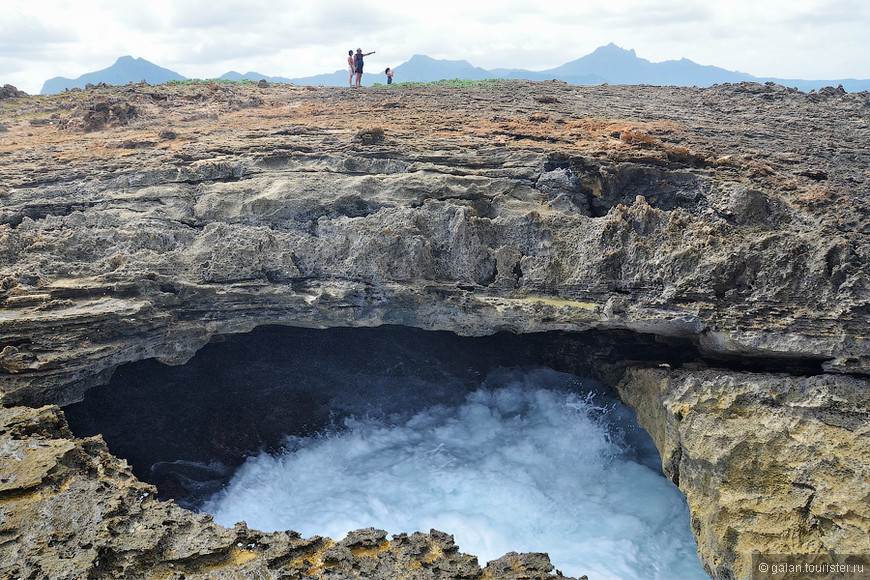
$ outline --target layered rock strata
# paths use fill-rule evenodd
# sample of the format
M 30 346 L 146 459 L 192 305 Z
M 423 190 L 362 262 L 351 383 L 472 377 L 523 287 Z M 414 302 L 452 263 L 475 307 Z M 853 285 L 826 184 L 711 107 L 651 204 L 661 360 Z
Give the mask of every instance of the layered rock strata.
M 123 363 L 148 358 L 181 364 L 212 338 L 270 324 L 317 327 L 395 324 L 462 334 L 617 331 L 691 346 L 691 363 L 678 356 L 625 366 L 600 354 L 600 372 L 633 405 L 662 452 L 666 472 L 688 496 L 702 560 L 714 578 L 746 577 L 750 552 L 866 551 L 870 522 L 866 418 L 870 365 L 868 257 L 870 96 L 829 89 L 809 94 L 773 85 L 745 84 L 700 88 L 574 87 L 559 83 L 507 82 L 475 87 L 324 89 L 266 85 L 126 86 L 4 101 L 0 170 L 0 399 L 4 406 L 72 403 Z M 586 356 L 567 342 L 561 358 Z M 777 521 L 772 505 L 791 511 Z M 736 477 L 750 468 L 759 477 Z M 840 458 L 822 462 L 819 452 Z

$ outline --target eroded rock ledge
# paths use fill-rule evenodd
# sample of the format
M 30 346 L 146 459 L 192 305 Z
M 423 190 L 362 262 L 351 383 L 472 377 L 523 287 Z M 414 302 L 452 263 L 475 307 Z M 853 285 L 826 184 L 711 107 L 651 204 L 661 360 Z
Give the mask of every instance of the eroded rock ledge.
M 777 552 L 866 551 L 870 516 L 866 421 L 870 359 L 868 275 L 870 96 L 829 91 L 808 94 L 772 85 L 741 84 L 708 88 L 574 87 L 558 83 L 505 82 L 489 87 L 409 89 L 315 89 L 287 86 L 116 87 L 16 99 L 0 113 L 5 130 L 0 148 L 0 399 L 4 406 L 71 403 L 125 362 L 151 358 L 181 364 L 212 338 L 270 324 L 317 327 L 395 324 L 462 334 L 622 331 L 692 344 L 697 361 L 647 360 L 640 368 L 601 358 L 601 372 L 615 385 L 659 445 L 667 472 L 688 496 L 703 563 L 716 578 L 746 577 L 750 550 Z M 51 435 L 47 453 L 56 458 L 100 447 Z M 6 534 L 12 544 L 26 547 L 32 532 Z M 115 467 L 109 476 L 137 490 L 139 485 Z M 175 518 L 195 518 L 169 505 L 154 504 Z M 792 511 L 778 521 L 766 502 Z M 836 465 L 818 459 L 819 452 L 842 458 Z M 211 530 L 221 538 L 242 532 Z

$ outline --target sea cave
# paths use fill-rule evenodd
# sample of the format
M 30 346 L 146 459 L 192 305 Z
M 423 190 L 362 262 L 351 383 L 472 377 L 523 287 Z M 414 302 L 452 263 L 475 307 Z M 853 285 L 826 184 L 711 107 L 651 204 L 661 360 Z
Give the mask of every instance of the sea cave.
M 692 352 L 647 336 L 634 339 L 628 333 L 544 334 L 472 337 L 400 327 L 314 329 L 268 326 L 211 342 L 184 365 L 169 367 L 151 359 L 121 366 L 107 384 L 88 391 L 82 401 L 64 408 L 69 424 L 78 437 L 101 434 L 114 454 L 129 461 L 137 478 L 156 485 L 161 499 L 216 516 L 216 522 L 231 528 L 238 520 L 265 532 L 292 529 L 307 536 L 324 535 L 339 539 L 354 530 L 375 526 L 393 533 L 438 530 L 452 534 L 460 546 L 487 562 L 509 552 L 547 552 L 556 568 L 571 576 L 593 573 L 596 578 L 705 578 L 691 531 L 685 498 L 662 473 L 660 457 L 650 437 L 638 425 L 634 411 L 620 402 L 614 390 L 594 378 L 598 362 L 614 356 L 611 365 L 655 357 L 682 363 Z

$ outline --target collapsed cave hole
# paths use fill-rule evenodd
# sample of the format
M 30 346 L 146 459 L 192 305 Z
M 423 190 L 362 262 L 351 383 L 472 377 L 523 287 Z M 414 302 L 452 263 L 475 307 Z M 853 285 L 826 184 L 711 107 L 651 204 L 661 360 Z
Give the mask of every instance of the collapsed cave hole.
M 622 578 L 649 577 L 649 566 L 660 567 L 669 578 L 705 578 L 696 554 L 684 499 L 663 475 L 656 449 L 633 415 L 599 379 L 601 361 L 637 359 L 687 362 L 696 351 L 651 337 L 618 332 L 512 334 L 472 337 L 400 327 L 312 329 L 270 326 L 212 341 L 183 366 L 169 367 L 151 359 L 119 367 L 108 384 L 88 391 L 84 400 L 65 409 L 70 426 L 78 436 L 102 434 L 113 454 L 127 459 L 137 477 L 156 485 L 161 499 L 173 499 L 185 507 L 214 514 L 217 522 L 231 527 L 236 520 L 266 531 L 291 528 L 304 534 L 338 537 L 353 529 L 374 526 L 396 533 L 439 529 L 454 534 L 460 547 L 486 561 L 509 551 L 547 551 L 559 569 L 576 575 L 605 570 Z

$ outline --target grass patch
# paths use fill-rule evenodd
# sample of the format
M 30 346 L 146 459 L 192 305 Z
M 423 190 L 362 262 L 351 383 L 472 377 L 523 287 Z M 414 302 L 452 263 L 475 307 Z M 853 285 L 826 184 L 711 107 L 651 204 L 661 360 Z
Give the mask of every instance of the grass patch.
M 228 79 L 219 79 L 216 78 L 212 79 L 193 79 L 169 80 L 162 84 L 170 86 L 181 86 L 205 84 L 219 84 L 226 85 L 249 84 L 257 84 L 259 81 L 248 79 L 243 79 L 239 81 Z
M 48 117 L 53 114 L 60 112 L 51 108 L 50 110 L 43 110 L 32 112 L 25 112 L 18 116 L 18 118 L 29 119 L 38 119 Z
M 472 80 L 458 79 L 445 79 L 427 82 L 419 81 L 410 81 L 393 83 L 389 86 L 394 87 L 412 88 L 433 87 L 460 87 L 479 86 L 492 87 L 499 79 Z M 383 87 L 388 85 L 376 83 L 372 86 L 379 87 Z

